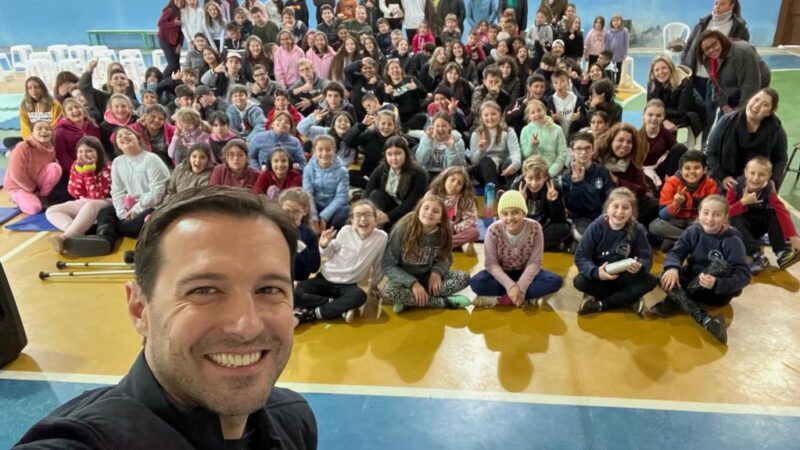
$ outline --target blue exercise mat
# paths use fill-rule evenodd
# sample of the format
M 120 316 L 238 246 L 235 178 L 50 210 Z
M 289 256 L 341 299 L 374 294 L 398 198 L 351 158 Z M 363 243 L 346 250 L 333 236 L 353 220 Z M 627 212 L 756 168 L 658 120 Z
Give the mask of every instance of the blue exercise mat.
M 494 219 L 488 218 L 479 218 L 477 222 L 479 233 L 479 237 L 478 242 L 484 242 L 486 232 L 489 226 L 494 223 Z
M 58 231 L 58 229 L 47 220 L 44 213 L 40 213 L 26 217 L 12 224 L 6 225 L 5 228 L 14 231 Z
M 9 130 L 13 130 L 20 129 L 20 120 L 18 116 L 12 117 L 5 120 L 0 121 L 0 129 Z
M 0 207 L 0 224 L 7 222 L 21 213 L 21 209 L 14 207 Z

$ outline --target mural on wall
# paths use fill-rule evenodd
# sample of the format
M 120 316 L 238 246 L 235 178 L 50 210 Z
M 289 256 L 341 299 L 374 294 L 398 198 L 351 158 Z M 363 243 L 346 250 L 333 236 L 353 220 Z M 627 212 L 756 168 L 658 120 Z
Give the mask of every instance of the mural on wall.
M 40 47 L 58 43 L 76 44 L 89 42 L 86 31 L 90 29 L 155 29 L 157 20 L 166 0 L 137 0 L 133 2 L 121 0 L 0 0 L 0 48 L 22 43 Z M 693 27 L 701 16 L 709 15 L 713 5 L 713 0 L 572 0 L 578 7 L 578 14 L 582 19 L 584 30 L 590 27 L 595 16 L 602 15 L 607 19 L 616 12 L 620 12 L 626 20 L 631 20 L 632 46 L 661 47 L 661 27 L 668 22 L 683 22 Z M 759 46 L 770 46 L 773 39 L 781 2 L 777 0 L 740 0 L 743 14 L 751 32 L 751 42 Z M 532 23 L 539 0 L 529 0 L 530 23 Z M 307 1 L 310 10 L 314 9 L 313 2 Z M 314 17 L 313 11 L 310 15 L 313 27 Z M 137 41 L 129 44 L 135 46 Z

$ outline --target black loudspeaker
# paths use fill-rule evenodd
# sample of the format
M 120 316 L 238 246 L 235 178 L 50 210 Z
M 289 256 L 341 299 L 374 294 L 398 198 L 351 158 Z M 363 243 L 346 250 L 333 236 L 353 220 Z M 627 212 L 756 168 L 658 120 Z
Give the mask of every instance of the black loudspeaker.
M 17 358 L 23 349 L 27 344 L 27 338 L 23 326 L 8 280 L 1 263 L 0 264 L 0 368 Z

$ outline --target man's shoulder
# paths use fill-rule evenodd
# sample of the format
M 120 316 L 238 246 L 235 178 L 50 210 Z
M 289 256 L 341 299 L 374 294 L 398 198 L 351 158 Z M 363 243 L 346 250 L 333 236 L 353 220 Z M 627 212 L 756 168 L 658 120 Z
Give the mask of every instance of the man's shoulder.
M 314 414 L 306 400 L 299 394 L 289 389 L 274 387 L 264 408 L 270 419 L 272 432 L 278 436 L 284 445 L 293 444 L 284 448 L 316 448 L 317 442 L 317 426 Z
M 170 448 L 193 448 L 180 434 L 148 408 L 134 399 L 123 394 L 117 387 L 113 386 L 86 392 L 56 409 L 48 416 L 33 426 L 19 441 L 21 448 L 40 448 L 54 445 L 59 448 L 109 448 L 150 449 L 169 443 Z

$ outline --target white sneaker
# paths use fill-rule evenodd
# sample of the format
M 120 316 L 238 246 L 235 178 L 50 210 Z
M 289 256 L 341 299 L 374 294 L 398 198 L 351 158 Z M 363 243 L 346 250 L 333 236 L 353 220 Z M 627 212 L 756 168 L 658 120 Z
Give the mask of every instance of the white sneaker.
M 358 313 L 358 309 L 351 309 L 344 313 L 344 318 L 346 322 L 348 324 L 353 322 L 356 318 Z
M 463 254 L 470 256 L 475 256 L 476 254 L 473 243 L 469 242 L 461 246 Z
M 475 306 L 485 307 L 488 308 L 496 306 L 497 300 L 497 296 L 477 296 L 471 303 Z

